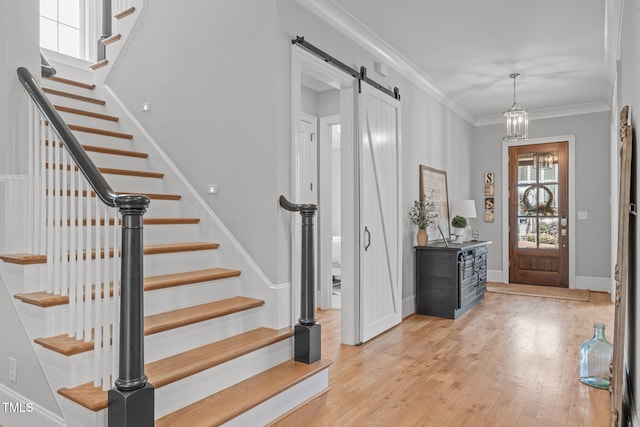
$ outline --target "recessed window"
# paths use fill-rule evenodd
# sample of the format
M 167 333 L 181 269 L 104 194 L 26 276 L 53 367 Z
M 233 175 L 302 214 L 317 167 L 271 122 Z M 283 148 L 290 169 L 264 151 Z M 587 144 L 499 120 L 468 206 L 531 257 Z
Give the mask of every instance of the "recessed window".
M 40 46 L 63 54 L 79 58 L 83 58 L 84 44 L 84 37 L 81 17 L 84 0 L 40 0 Z

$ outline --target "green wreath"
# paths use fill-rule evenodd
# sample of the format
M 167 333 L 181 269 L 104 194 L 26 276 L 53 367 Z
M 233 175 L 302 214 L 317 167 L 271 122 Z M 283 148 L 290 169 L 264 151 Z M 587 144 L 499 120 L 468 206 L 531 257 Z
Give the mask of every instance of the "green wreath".
M 527 212 L 538 211 L 542 213 L 555 214 L 554 210 L 552 206 L 554 198 L 553 194 L 549 188 L 541 184 L 534 184 L 526 189 L 522 197 L 522 202 Z M 543 204 L 537 203 L 534 207 L 529 201 L 529 192 L 538 188 L 544 189 L 548 198 L 547 202 Z

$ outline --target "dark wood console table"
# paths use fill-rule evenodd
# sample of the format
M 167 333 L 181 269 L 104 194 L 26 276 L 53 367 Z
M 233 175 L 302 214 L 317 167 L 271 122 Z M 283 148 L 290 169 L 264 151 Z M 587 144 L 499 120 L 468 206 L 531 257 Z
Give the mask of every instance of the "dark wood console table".
M 464 243 L 456 243 L 450 242 L 448 247 L 442 241 L 424 246 L 415 246 L 416 258 L 416 313 L 455 319 L 483 300 L 486 291 L 487 263 L 487 246 L 491 241 L 480 241 Z

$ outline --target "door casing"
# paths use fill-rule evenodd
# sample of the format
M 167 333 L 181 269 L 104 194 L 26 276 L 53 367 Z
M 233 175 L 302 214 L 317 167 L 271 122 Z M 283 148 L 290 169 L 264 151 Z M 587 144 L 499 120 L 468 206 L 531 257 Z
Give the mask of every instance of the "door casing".
M 575 197 L 575 135 L 564 135 L 552 137 L 535 138 L 519 141 L 513 141 L 502 143 L 502 237 L 502 282 L 509 283 L 509 204 L 508 196 L 509 192 L 509 163 L 508 148 L 512 146 L 541 144 L 562 141 L 568 141 L 568 186 L 569 244 L 569 288 L 572 289 L 576 287 L 575 239 L 576 232 Z

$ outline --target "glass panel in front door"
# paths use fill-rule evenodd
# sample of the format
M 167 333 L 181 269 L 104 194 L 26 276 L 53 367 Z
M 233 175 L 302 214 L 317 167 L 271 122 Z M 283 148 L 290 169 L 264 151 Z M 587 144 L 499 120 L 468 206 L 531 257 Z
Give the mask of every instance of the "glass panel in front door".
M 559 224 L 558 211 L 558 151 L 553 152 L 527 153 L 518 155 L 518 224 L 517 231 L 519 248 L 544 249 L 558 249 L 558 229 Z

